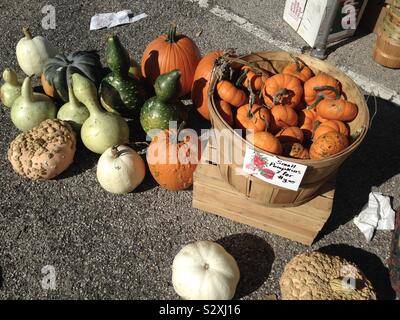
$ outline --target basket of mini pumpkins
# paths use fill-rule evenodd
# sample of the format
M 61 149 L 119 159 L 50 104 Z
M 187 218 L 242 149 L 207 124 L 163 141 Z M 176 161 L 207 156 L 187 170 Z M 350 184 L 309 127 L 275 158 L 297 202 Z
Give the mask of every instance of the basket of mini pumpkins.
M 223 179 L 238 191 L 256 202 L 269 207 L 288 207 L 304 204 L 322 192 L 322 186 L 327 182 L 334 179 L 340 166 L 350 154 L 354 152 L 366 136 L 369 124 L 369 112 L 363 95 L 353 80 L 336 68 L 325 62 L 306 55 L 289 53 L 281 52 L 263 52 L 237 57 L 226 54 L 215 60 L 209 84 L 208 101 L 209 114 L 213 129 L 213 135 L 210 140 L 219 157 L 218 165 Z M 282 160 L 307 166 L 299 187 L 296 191 L 269 183 L 245 172 L 242 167 L 247 148 L 251 148 L 258 153 L 276 157 Z

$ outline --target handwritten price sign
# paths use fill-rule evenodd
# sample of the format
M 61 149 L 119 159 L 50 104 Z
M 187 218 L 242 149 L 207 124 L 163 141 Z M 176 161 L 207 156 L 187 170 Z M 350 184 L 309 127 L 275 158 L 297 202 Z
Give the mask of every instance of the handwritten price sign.
M 274 185 L 292 190 L 297 191 L 299 187 L 307 168 L 307 166 L 279 159 L 276 157 L 261 153 L 247 147 L 243 165 L 243 171 L 262 180 Z

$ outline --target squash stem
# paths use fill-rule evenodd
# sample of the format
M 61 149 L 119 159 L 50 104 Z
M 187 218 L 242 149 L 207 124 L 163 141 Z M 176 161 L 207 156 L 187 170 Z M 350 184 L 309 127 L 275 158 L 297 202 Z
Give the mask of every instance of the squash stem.
M 255 102 L 255 95 L 252 89 L 250 82 L 250 80 L 248 80 L 248 89 L 250 93 L 249 98 L 249 104 L 247 116 L 248 119 L 252 119 L 254 116 L 253 111 L 252 113 L 252 108 Z
M 339 99 L 340 97 L 340 92 L 337 88 L 332 86 L 325 85 L 323 86 L 314 87 L 313 89 L 318 92 L 328 90 L 333 91 L 336 95 L 336 99 Z
M 242 85 L 243 81 L 247 75 L 249 71 L 248 67 L 245 71 L 244 69 L 244 72 L 240 75 L 235 84 L 237 87 L 241 85 Z
M 119 157 L 118 145 L 116 145 L 112 147 L 111 152 L 112 157 L 115 159 Z
M 29 40 L 33 38 L 31 33 L 29 27 L 23 27 L 23 29 L 22 30 L 26 38 L 29 39 Z
M 286 88 L 282 88 L 276 92 L 272 97 L 273 97 L 273 101 L 274 105 L 280 104 L 279 103 L 280 101 L 282 96 L 283 96 L 289 93 L 289 90 Z
M 318 95 L 316 101 L 310 105 L 308 106 L 307 107 L 308 110 L 314 109 L 319 103 L 321 101 L 325 98 L 324 97 L 321 93 L 321 95 Z
M 30 76 L 25 78 L 25 79 L 22 85 L 21 91 L 21 95 L 26 102 L 33 102 L 33 94 L 32 83 L 32 79 L 33 75 Z
M 176 32 L 177 26 L 175 22 L 172 22 L 169 29 L 168 34 L 166 41 L 170 43 L 175 43 L 176 41 Z

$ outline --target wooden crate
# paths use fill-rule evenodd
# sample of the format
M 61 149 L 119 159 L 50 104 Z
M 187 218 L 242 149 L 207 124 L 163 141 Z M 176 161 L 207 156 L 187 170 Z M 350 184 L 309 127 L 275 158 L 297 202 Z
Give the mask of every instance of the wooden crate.
M 296 207 L 274 208 L 266 207 L 256 203 L 241 193 L 238 192 L 222 179 L 221 175 L 215 161 L 216 150 L 208 144 L 203 153 L 201 164 L 199 164 L 194 174 L 193 195 L 193 207 L 211 213 L 242 223 L 252 226 L 257 228 L 307 245 L 311 245 L 329 217 L 331 212 L 334 194 L 334 181 L 327 183 L 322 187 L 320 195 L 305 204 Z

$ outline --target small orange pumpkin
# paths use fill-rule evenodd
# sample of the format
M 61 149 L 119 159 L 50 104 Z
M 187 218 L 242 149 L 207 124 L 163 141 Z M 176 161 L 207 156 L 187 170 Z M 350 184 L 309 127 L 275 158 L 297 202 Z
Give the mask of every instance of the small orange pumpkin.
M 309 150 L 302 145 L 302 144 L 296 142 L 294 143 L 286 143 L 282 145 L 283 149 L 283 155 L 286 156 L 298 159 L 310 159 Z
M 306 140 L 309 140 L 312 136 L 314 129 L 315 116 L 316 116 L 314 111 L 313 113 L 313 110 L 304 109 L 298 112 L 298 125 L 299 127 L 302 131 Z
M 185 137 L 182 141 L 178 141 L 180 130 L 169 130 L 167 129 L 154 136 L 148 148 L 147 155 L 147 160 L 150 172 L 159 185 L 163 188 L 176 191 L 186 189 L 193 184 L 193 175 L 201 156 L 201 143 L 199 139 L 192 141 L 189 136 Z
M 301 60 L 296 57 L 293 56 L 294 62 L 289 64 L 283 69 L 282 73 L 291 75 L 297 78 L 301 81 L 304 82 L 311 78 L 313 75 L 313 73 L 309 67 L 304 64 Z
M 288 127 L 280 130 L 276 135 L 276 136 L 279 140 L 281 143 L 285 143 L 294 142 L 303 143 L 304 139 L 304 135 L 302 130 L 300 128 L 296 127 Z
M 212 51 L 207 54 L 202 58 L 197 66 L 194 76 L 192 88 L 192 100 L 194 106 L 197 110 L 205 119 L 210 120 L 208 108 L 208 100 L 209 82 L 211 77 L 211 73 L 216 59 L 223 55 L 223 51 Z
M 298 117 L 297 114 L 294 109 L 284 106 L 276 106 L 271 109 L 271 116 L 272 114 L 270 131 L 274 133 L 276 133 L 282 128 L 297 126 L 298 121 Z
M 338 99 L 340 96 L 340 85 L 336 79 L 324 73 L 321 73 L 311 78 L 304 83 L 304 99 L 308 106 L 313 107 L 317 105 L 322 99 Z
M 230 81 L 226 80 L 222 80 L 218 82 L 217 87 L 217 92 L 220 98 L 235 107 L 238 108 L 246 103 L 247 99 L 247 95 L 246 94 L 243 90 L 239 89 L 233 84 Z
M 252 107 L 250 103 L 242 106 L 237 110 L 236 119 L 236 123 L 237 127 L 246 130 L 253 130 L 256 132 L 265 131 L 267 126 L 269 126 L 271 122 L 271 116 L 269 110 L 257 104 L 252 105 Z
M 344 99 L 330 100 L 325 99 L 318 103 L 316 108 L 317 114 L 322 117 L 329 120 L 351 121 L 355 119 L 358 113 L 358 109 L 357 105 Z
M 314 133 L 313 139 L 316 140 L 322 135 L 328 132 L 335 131 L 333 132 L 338 132 L 346 136 L 350 135 L 349 134 L 349 131 L 348 126 L 344 123 L 340 121 L 336 120 L 329 120 L 320 124 L 316 129 Z
M 250 134 L 247 136 L 247 140 L 255 146 L 267 152 L 269 152 L 277 155 L 281 155 L 282 153 L 282 146 L 279 140 L 272 134 L 268 132 L 264 131 L 260 132 L 257 132 Z
M 318 160 L 327 158 L 332 156 L 342 151 L 348 147 L 349 141 L 347 137 L 339 132 L 332 131 L 326 133 L 322 135 L 317 139 L 313 142 L 310 148 L 310 158 L 314 160 Z
M 233 118 L 232 108 L 228 102 L 221 100 L 216 102 L 216 106 L 219 112 L 225 121 L 231 126 L 233 126 L 234 122 L 234 116 Z
M 201 58 L 201 54 L 199 49 L 194 42 L 194 41 L 185 35 L 176 33 L 176 24 L 172 23 L 168 32 L 168 34 L 161 35 L 148 44 L 145 50 L 141 61 L 142 75 L 153 85 L 160 74 L 166 73 L 176 69 L 179 69 L 181 73 L 179 97 L 186 95 L 191 91 L 194 76 L 196 68 Z
M 265 85 L 262 92 L 264 100 L 267 105 L 272 107 L 277 106 L 285 106 L 290 108 L 294 108 L 300 103 L 303 93 L 303 88 L 299 79 L 293 76 L 286 74 L 277 74 L 265 80 Z
M 261 74 L 257 74 L 250 66 L 243 66 L 241 70 L 243 71 L 242 75 L 238 80 L 244 87 L 249 88 L 249 84 L 250 84 L 253 91 L 259 91 L 263 88 L 264 84 L 267 79 L 267 77 Z

